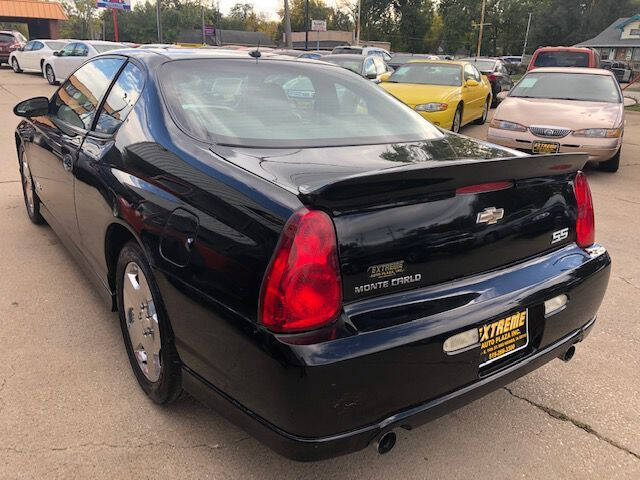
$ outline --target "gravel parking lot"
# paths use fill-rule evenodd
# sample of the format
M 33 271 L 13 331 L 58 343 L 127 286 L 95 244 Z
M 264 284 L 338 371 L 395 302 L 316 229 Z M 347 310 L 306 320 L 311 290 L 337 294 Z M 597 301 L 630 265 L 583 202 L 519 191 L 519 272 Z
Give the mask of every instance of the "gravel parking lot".
M 17 166 L 13 132 L 18 120 L 11 111 L 19 100 L 55 91 L 36 74 L 17 75 L 5 66 L 0 69 L 0 137 L 5 153 L 0 169 L 0 235 L 2 247 L 0 269 L 0 478 L 242 478 L 383 478 L 387 479 L 510 478 L 640 478 L 640 258 L 637 245 L 640 231 L 640 114 L 628 113 L 621 169 L 616 175 L 588 170 L 596 208 L 597 240 L 609 248 L 614 263 L 609 289 L 591 336 L 579 346 L 572 362 L 565 364 L 558 360 L 470 405 L 412 432 L 399 432 L 399 443 L 391 453 L 380 457 L 372 448 L 343 458 L 302 465 L 280 457 L 217 414 L 185 396 L 166 409 L 154 405 L 139 388 L 127 360 L 116 314 L 109 312 L 50 228 L 33 226 L 25 214 Z M 485 139 L 486 125 L 464 128 L 465 134 Z

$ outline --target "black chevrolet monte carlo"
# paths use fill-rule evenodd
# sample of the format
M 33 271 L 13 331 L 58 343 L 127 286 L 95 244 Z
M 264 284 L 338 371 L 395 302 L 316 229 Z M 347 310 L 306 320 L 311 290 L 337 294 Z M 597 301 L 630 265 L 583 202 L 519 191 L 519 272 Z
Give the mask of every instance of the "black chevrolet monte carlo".
M 608 283 L 611 257 L 594 239 L 594 213 L 582 155 L 531 156 L 442 131 L 368 81 L 337 66 L 258 53 L 164 49 L 120 52 L 95 57 L 76 70 L 50 99 L 39 97 L 19 103 L 13 111 L 22 118 L 15 135 L 26 208 L 33 223 L 48 222 L 75 256 L 120 319 L 127 354 L 139 384 L 152 400 L 162 405 L 176 399 L 183 389 L 215 408 L 282 455 L 299 460 L 321 459 L 355 451 L 373 443 L 382 454 L 394 447 L 396 429 L 416 427 L 488 393 L 558 357 L 568 360 L 593 326 Z

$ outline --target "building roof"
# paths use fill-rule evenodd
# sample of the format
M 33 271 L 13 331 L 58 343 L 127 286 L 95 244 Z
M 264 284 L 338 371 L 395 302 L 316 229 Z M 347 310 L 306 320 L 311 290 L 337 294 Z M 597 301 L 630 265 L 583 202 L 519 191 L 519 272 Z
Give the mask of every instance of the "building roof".
M 618 19 L 597 36 L 589 40 L 577 44 L 576 46 L 595 47 L 640 47 L 640 38 L 630 39 L 621 39 L 622 29 L 629 23 L 636 20 L 635 16 L 633 17 L 625 17 Z
M 27 0 L 0 0 L 0 17 L 19 18 L 34 18 L 56 20 L 67 20 L 67 16 L 64 11 L 61 4 L 55 1 Z

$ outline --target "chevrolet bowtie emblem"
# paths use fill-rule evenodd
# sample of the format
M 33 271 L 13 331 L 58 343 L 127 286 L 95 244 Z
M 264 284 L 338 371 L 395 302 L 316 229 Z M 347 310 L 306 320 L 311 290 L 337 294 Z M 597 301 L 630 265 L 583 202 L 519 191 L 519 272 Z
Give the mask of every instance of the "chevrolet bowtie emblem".
M 504 209 L 500 208 L 499 210 L 494 207 L 488 207 L 481 212 L 477 214 L 477 219 L 476 223 L 485 223 L 489 225 L 495 224 L 504 217 Z

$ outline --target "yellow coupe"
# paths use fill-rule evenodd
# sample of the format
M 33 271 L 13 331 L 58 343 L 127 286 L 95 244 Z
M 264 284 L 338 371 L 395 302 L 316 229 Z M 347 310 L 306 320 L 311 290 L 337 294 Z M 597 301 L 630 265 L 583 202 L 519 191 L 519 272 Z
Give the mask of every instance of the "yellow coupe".
M 419 113 L 432 123 L 443 128 L 458 132 L 463 125 L 474 122 L 482 125 L 486 120 L 492 99 L 492 91 L 489 81 L 470 63 L 465 62 L 430 60 L 419 60 L 402 65 L 394 73 L 381 76 L 380 86 L 392 95 Z

